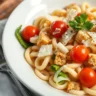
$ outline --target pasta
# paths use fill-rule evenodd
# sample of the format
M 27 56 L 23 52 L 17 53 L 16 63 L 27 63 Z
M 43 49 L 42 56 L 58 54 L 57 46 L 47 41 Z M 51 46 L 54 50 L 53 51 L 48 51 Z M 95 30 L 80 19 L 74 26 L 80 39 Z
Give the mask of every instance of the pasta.
M 65 84 L 59 85 L 61 84 L 56 84 L 53 80 L 52 75 L 49 80 L 50 85 L 54 87 L 54 88 L 61 89 L 61 90 L 66 88 L 67 86 L 67 81 Z
M 42 61 L 42 66 L 40 60 L 43 58 L 38 58 L 40 57 L 36 58 L 35 63 L 35 67 L 39 70 L 44 70 L 47 66 L 50 60 L 50 56 L 46 57 L 45 56 L 43 63 Z
M 85 95 L 92 96 L 96 96 L 96 77 L 95 73 L 96 67 L 96 36 L 92 35 L 93 33 L 95 34 L 96 33 L 96 7 L 92 7 L 89 3 L 85 2 L 83 4 L 79 5 L 75 4 L 71 4 L 67 6 L 63 9 L 57 9 L 52 12 L 47 16 L 43 16 L 39 17 L 34 20 L 33 25 L 34 26 L 39 30 L 33 37 L 33 35 L 29 38 L 29 42 L 34 44 L 33 46 L 29 47 L 25 50 L 24 56 L 27 62 L 32 66 L 35 73 L 39 78 L 48 82 L 51 86 L 60 90 L 63 90 L 71 94 L 80 96 L 87 96 Z M 90 77 L 88 72 L 90 72 L 90 71 L 94 73 L 91 73 L 93 77 Z M 85 73 L 85 70 L 89 70 L 87 71 Z M 91 80 L 90 82 L 87 80 Z M 91 29 L 94 28 L 94 30 Z M 32 32 L 35 33 L 35 32 L 36 31 Z M 91 23 L 94 22 L 95 22 L 95 23 Z M 83 78 L 82 76 L 83 73 Z M 88 78 L 86 77 L 89 76 Z
M 43 17 L 39 17 L 38 19 L 34 21 L 34 25 L 40 29 L 40 30 L 46 27 L 50 26 L 51 22 L 51 20 L 50 22 L 47 18 Z
M 62 17 L 66 16 L 66 11 L 64 10 L 54 10 L 51 14 L 52 16 L 56 16 L 60 17 L 64 16 Z
M 84 2 L 81 7 L 82 12 L 86 12 L 89 7 L 90 9 L 90 5 L 86 2 Z

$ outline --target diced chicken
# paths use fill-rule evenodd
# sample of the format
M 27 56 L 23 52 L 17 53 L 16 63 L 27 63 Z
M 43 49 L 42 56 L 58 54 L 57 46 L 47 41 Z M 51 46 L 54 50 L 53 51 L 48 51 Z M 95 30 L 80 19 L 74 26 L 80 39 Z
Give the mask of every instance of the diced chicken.
M 89 54 L 88 65 L 94 67 L 92 66 L 96 66 L 96 54 L 91 54 L 93 53 Z
M 39 37 L 37 41 L 37 45 L 39 46 L 49 44 L 51 41 L 51 39 L 47 36 L 48 35 L 42 32 L 39 34 Z
M 80 44 L 80 42 L 81 44 L 83 40 L 87 40 L 91 37 L 86 33 L 88 32 L 79 31 L 77 34 L 75 40 L 76 38 L 76 42 Z
M 57 52 L 56 55 L 54 62 L 56 64 L 61 66 L 65 64 L 66 62 L 66 54 L 60 53 L 62 52 Z
M 71 80 L 68 84 L 67 89 L 67 91 L 74 90 L 80 90 L 80 84 L 76 82 L 71 82 Z

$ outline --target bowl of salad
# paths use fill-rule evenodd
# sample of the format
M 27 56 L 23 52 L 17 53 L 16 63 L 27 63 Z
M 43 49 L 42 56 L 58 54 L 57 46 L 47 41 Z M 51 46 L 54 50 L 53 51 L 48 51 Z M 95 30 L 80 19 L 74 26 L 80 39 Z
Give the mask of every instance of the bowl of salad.
M 74 96 L 72 95 L 79 96 L 96 96 L 96 13 L 95 0 L 86 0 L 86 3 L 82 0 L 73 0 L 69 1 L 65 0 L 30 0 L 26 0 L 17 7 L 14 11 L 9 18 L 4 30 L 3 37 L 3 48 L 6 60 L 7 61 L 9 66 L 16 75 L 19 80 L 30 89 L 33 90 L 41 95 L 48 96 Z

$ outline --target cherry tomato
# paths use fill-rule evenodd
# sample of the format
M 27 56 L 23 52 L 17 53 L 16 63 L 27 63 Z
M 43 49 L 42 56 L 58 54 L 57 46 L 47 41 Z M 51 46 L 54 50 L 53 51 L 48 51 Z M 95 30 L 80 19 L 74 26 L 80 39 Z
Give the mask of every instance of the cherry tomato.
M 51 31 L 50 31 L 52 35 L 53 36 L 57 38 L 61 38 L 63 33 L 65 33 L 67 31 L 68 27 L 68 26 L 65 22 L 61 21 L 56 21 L 52 23 L 51 27 Z
M 89 51 L 90 50 L 86 49 L 88 48 L 83 45 L 77 45 L 73 47 L 70 53 L 70 55 L 73 61 L 80 63 L 81 63 L 88 59 Z
M 30 25 L 30 26 L 25 27 L 23 31 L 22 32 L 22 36 L 25 41 L 29 42 L 31 37 L 35 37 L 34 36 L 39 34 L 39 29 L 37 27 L 33 26 Z
M 90 68 L 84 68 L 84 70 L 83 68 L 79 74 L 79 79 L 82 85 L 86 86 L 87 87 L 91 87 L 95 85 L 96 83 L 96 74 L 94 70 Z

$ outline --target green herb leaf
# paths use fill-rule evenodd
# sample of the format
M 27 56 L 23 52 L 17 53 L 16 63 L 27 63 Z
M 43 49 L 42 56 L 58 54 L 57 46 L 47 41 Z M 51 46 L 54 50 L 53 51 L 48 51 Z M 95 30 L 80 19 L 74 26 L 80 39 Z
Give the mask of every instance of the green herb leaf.
M 89 30 L 93 27 L 93 23 L 89 22 L 91 21 L 86 21 L 83 26 L 83 28 Z
M 81 18 L 78 16 L 76 16 L 74 21 L 78 22 L 77 23 L 77 24 L 82 22 L 82 18 Z
M 56 73 L 60 68 L 60 66 L 55 64 L 54 64 L 52 65 L 51 66 L 51 70 Z M 59 77 L 68 78 L 67 74 L 61 71 L 58 75 L 58 79 Z M 62 85 L 63 83 L 64 85 L 65 80 L 61 80 L 63 81 L 57 82 Z
M 60 68 L 60 66 L 55 64 L 51 65 L 51 70 L 54 72 L 58 71 Z M 61 76 L 65 78 L 68 76 L 63 72 L 61 71 L 58 76 Z
M 51 69 L 54 73 L 55 72 L 60 69 L 60 66 L 59 66 L 55 64 L 53 64 L 52 66 L 51 64 Z
M 73 28 L 76 28 L 74 27 L 79 25 L 78 24 L 75 20 L 73 21 L 69 21 L 69 25 Z
M 89 21 L 87 21 L 88 15 L 84 13 L 82 14 L 79 15 L 81 16 L 77 16 L 76 15 L 75 20 L 69 21 L 69 25 L 75 30 L 77 31 L 82 30 L 89 30 L 93 27 L 93 23 L 92 23 Z
M 59 76 L 61 76 L 65 78 L 68 77 L 66 73 L 65 75 L 65 73 L 61 71 L 59 74 Z
M 75 30 L 78 31 L 82 29 L 82 26 L 75 26 Z
M 82 23 L 83 23 L 87 20 L 88 16 L 86 13 L 84 13 L 80 15 L 81 20 L 82 18 Z

